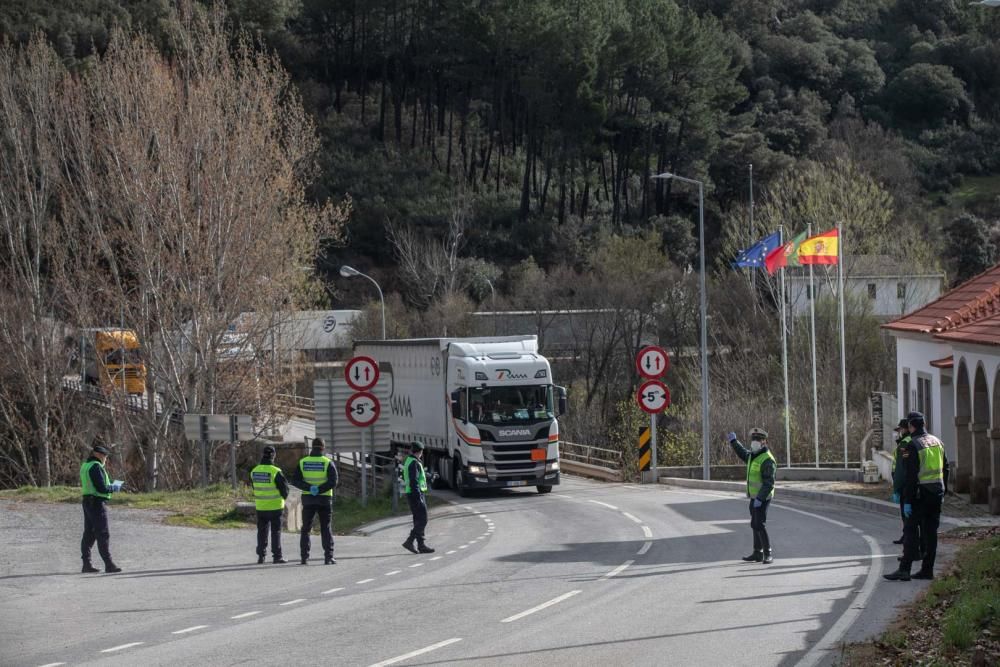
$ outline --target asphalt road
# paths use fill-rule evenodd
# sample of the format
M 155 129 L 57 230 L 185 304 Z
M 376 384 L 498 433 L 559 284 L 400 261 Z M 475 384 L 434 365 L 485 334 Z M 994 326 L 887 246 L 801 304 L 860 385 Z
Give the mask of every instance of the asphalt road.
M 398 518 L 373 526 L 369 536 L 337 538 L 337 566 L 298 565 L 297 536 L 285 534 L 286 565 L 256 565 L 252 531 L 210 531 L 161 525 L 149 513 L 112 508 L 112 550 L 123 574 L 79 575 L 80 508 L 76 506 L 0 503 L 0 665 L 241 665 L 245 664 L 428 665 L 801 665 L 832 664 L 839 641 L 870 636 L 892 617 L 894 606 L 913 597 L 927 583 L 891 584 L 879 576 L 894 567 L 899 524 L 888 517 L 801 503 L 782 505 L 779 491 L 768 520 L 776 561 L 769 566 L 738 561 L 751 549 L 746 500 L 733 494 L 606 484 L 567 479 L 550 496 L 515 490 L 466 500 L 441 492 L 458 503 L 433 512 L 427 540 L 438 552 L 418 557 L 400 549 L 409 526 Z M 313 556 L 322 553 L 314 536 Z

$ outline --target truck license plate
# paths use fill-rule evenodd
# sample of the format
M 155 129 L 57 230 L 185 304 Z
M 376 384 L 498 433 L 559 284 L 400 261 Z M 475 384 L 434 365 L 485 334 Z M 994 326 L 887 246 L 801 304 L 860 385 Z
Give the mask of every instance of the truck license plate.
M 505 484 L 509 487 L 525 486 L 526 482 L 522 480 L 520 481 L 509 481 Z

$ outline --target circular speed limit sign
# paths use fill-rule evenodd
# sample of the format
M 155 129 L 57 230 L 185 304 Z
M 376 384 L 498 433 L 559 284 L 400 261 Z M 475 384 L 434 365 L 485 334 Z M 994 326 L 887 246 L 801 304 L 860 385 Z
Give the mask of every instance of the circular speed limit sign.
M 639 351 L 636 357 L 636 367 L 639 373 L 644 377 L 650 379 L 658 378 L 665 374 L 669 368 L 669 358 L 666 352 L 663 348 L 656 346 L 648 346 Z
M 654 414 L 662 412 L 670 405 L 670 393 L 668 388 L 661 382 L 657 380 L 649 380 L 640 386 L 636 394 L 637 403 L 642 410 L 650 414 Z
M 347 419 L 352 424 L 357 427 L 367 427 L 372 425 L 378 420 L 380 413 L 380 403 L 376 396 L 368 392 L 359 392 L 352 395 L 348 400 L 345 407 Z

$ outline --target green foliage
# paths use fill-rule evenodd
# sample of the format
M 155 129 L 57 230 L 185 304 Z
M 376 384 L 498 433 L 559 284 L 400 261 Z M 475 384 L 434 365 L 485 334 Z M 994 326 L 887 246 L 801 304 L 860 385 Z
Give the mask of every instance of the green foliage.
M 968 123 L 973 106 L 965 91 L 963 82 L 955 75 L 950 67 L 919 62 L 905 69 L 888 84 L 885 95 L 887 105 L 904 126 L 919 127 L 937 127 L 953 122 Z
M 963 214 L 951 222 L 946 229 L 946 256 L 954 267 L 954 284 L 958 284 L 984 271 L 997 262 L 997 248 L 990 236 L 990 227 L 985 221 L 971 214 Z

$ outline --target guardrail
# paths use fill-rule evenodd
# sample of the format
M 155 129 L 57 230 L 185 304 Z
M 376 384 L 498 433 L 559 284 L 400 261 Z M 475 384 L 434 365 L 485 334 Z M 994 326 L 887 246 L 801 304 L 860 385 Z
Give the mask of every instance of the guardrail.
M 561 441 L 560 446 L 560 467 L 565 472 L 610 481 L 622 482 L 622 457 L 619 451 L 565 441 Z
M 309 419 L 315 419 L 315 399 L 289 394 L 277 394 L 276 399 L 280 406 L 290 414 Z

